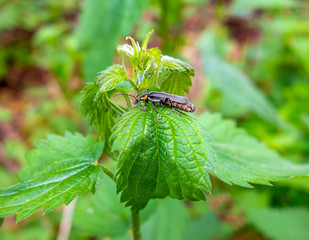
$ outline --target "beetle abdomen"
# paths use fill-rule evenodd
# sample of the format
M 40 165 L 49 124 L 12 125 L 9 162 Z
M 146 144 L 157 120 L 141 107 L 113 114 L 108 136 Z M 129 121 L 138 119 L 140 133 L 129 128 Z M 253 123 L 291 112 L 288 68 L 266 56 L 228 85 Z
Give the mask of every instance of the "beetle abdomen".
M 166 104 L 167 105 L 172 107 L 178 109 L 188 112 L 194 112 L 196 109 L 193 105 L 188 103 L 186 104 L 179 103 L 170 101 L 167 101 Z

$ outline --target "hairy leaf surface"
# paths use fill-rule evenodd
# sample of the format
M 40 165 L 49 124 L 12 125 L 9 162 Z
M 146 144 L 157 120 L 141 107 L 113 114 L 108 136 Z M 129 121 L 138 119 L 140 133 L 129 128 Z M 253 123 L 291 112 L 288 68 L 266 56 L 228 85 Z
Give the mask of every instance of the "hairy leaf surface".
M 83 114 L 88 117 L 88 120 L 90 124 L 95 126 L 101 139 L 106 142 L 104 151 L 109 152 L 111 147 L 109 139 L 111 132 L 111 130 L 115 123 L 115 118 L 120 115 L 126 111 L 126 107 L 110 100 L 108 92 L 103 92 L 99 93 L 99 88 L 95 83 L 91 83 L 83 90 L 84 96 L 83 95 L 81 106 Z
M 121 200 L 135 209 L 142 209 L 152 197 L 161 197 L 170 196 L 177 199 L 196 200 L 204 199 L 203 190 L 210 192 L 211 186 L 208 171 L 215 171 L 213 165 L 216 157 L 209 143 L 210 139 L 205 130 L 198 122 L 197 120 L 183 113 L 180 116 L 168 108 L 157 106 L 159 117 L 159 124 L 157 124 L 157 115 L 155 111 L 141 111 L 142 107 L 137 107 L 126 113 L 115 127 L 112 136 L 115 139 L 113 147 L 114 150 L 121 150 L 118 165 L 118 172 L 117 191 L 121 192 Z
M 179 95 L 184 95 L 184 93 L 189 93 L 189 87 L 192 84 L 191 79 L 195 74 L 195 72 L 193 68 L 188 64 L 178 59 L 163 55 L 162 58 L 162 71 L 160 75 L 160 81 L 159 79 L 160 88 L 168 93 Z
M 0 190 L 0 217 L 17 214 L 17 222 L 29 216 L 44 206 L 44 213 L 47 213 L 57 208 L 63 203 L 68 204 L 78 195 L 86 193 L 90 191 L 95 191 L 103 173 L 100 167 L 95 164 L 102 153 L 103 144 L 97 141 L 90 136 L 86 138 L 79 134 L 66 133 L 65 137 L 54 135 L 49 135 L 47 140 L 42 140 L 37 142 L 37 148 L 26 155 L 28 165 L 21 170 L 20 175 L 21 182 L 15 185 Z
M 105 70 L 100 73 L 96 80 L 96 84 L 99 88 L 99 93 L 104 92 L 111 90 L 119 84 L 120 82 L 128 79 L 125 68 L 123 66 L 119 65 L 112 65 Z
M 215 162 L 216 172 L 216 176 L 225 182 L 235 184 L 246 187 L 251 187 L 250 183 L 266 184 L 270 185 L 269 181 L 277 181 L 290 178 L 297 176 L 309 176 L 309 165 L 301 165 L 290 162 L 281 157 L 273 150 L 267 147 L 265 143 L 259 141 L 255 138 L 250 136 L 242 129 L 237 129 L 232 121 L 223 120 L 219 114 L 214 114 L 206 113 L 199 117 L 200 122 L 206 126 L 210 134 L 214 140 L 212 145 L 219 159 Z

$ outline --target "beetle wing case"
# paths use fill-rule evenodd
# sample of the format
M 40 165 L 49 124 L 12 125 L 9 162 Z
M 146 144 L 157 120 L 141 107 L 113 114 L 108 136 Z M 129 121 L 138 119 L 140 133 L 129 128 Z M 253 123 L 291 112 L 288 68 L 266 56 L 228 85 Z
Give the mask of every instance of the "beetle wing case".
M 158 92 L 152 91 L 154 92 L 149 92 L 149 97 L 163 100 L 168 99 L 174 102 L 185 104 L 187 104 L 188 100 L 186 97 L 175 95 L 170 94 L 163 92 Z

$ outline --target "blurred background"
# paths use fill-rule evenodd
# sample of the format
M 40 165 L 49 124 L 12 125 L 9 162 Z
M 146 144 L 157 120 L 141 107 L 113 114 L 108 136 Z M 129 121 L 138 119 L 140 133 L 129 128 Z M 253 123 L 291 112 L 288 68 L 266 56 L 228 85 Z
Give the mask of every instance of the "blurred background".
M 267 144 L 288 160 L 298 163 L 309 163 L 309 0 L 117 0 L 42 0 L 38 1 L 24 0 L 0 0 L 0 188 L 16 183 L 16 173 L 25 163 L 25 153 L 33 148 L 36 139 L 45 137 L 50 133 L 62 134 L 66 131 L 79 131 L 85 134 L 90 131 L 79 110 L 81 96 L 80 92 L 87 82 L 93 82 L 97 73 L 118 60 L 115 54 L 116 45 L 126 42 L 124 37 L 129 35 L 141 41 L 149 31 L 154 30 L 149 47 L 159 47 L 164 54 L 179 58 L 191 64 L 196 71 L 189 97 L 200 113 L 205 111 L 220 112 L 226 118 L 233 119 L 237 125 Z M 208 202 L 181 202 L 169 199 L 158 201 L 153 200 L 144 212 L 142 229 L 146 239 L 309 239 L 309 178 L 296 178 L 276 183 L 274 187 L 256 185 L 254 190 L 227 185 L 213 178 L 214 191 Z M 130 226 L 128 210 L 118 203 L 112 184 L 107 181 L 95 197 L 87 196 L 77 203 L 70 239 L 128 239 L 127 232 Z M 56 239 L 62 218 L 62 208 L 41 218 L 40 212 L 16 225 L 14 217 L 6 218 L 0 230 L 0 239 Z M 96 213 L 89 217 L 89 212 Z

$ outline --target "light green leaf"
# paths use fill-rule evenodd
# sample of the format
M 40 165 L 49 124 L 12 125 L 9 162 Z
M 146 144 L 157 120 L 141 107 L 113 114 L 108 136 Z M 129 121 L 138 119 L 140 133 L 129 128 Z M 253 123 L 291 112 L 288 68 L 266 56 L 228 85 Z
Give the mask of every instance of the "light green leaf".
M 141 13 L 145 10 L 148 5 L 148 1 L 140 0 L 88 0 L 84 2 L 79 20 L 80 24 L 77 29 L 77 34 L 81 50 L 84 55 L 83 64 L 83 69 L 87 82 L 94 82 L 97 72 L 98 72 L 111 64 L 114 56 L 114 50 L 120 37 L 129 34 L 133 24 L 139 21 L 141 17 Z
M 220 239 L 231 239 L 231 236 L 235 230 L 232 226 L 225 222 L 218 219 L 217 213 L 213 211 L 206 211 L 208 210 L 204 211 L 202 216 L 198 217 L 194 217 L 189 223 L 188 229 L 189 229 L 187 236 L 184 238 L 187 240 L 197 240 Z
M 117 47 L 117 51 L 120 56 L 127 55 L 129 57 L 133 57 L 134 55 L 134 49 L 131 45 L 125 44 L 121 45 L 118 45 Z
M 97 141 L 90 136 L 86 138 L 79 134 L 66 133 L 65 137 L 54 135 L 49 135 L 47 140 L 42 140 L 37 142 L 37 148 L 29 153 L 26 157 L 28 164 L 21 171 L 19 175 L 22 182 L 0 190 L 0 217 L 3 217 L 17 214 L 17 222 L 29 216 L 44 206 L 44 213 L 47 213 L 57 208 L 63 203 L 68 204 L 78 195 L 86 193 L 90 191 L 95 191 L 98 183 L 102 177 L 103 172 L 96 162 L 102 153 L 103 144 Z
M 309 239 L 309 211 L 304 208 L 295 208 L 275 209 L 268 208 L 264 209 L 256 209 L 247 211 L 248 222 L 252 224 L 269 239 L 278 240 Z
M 157 115 L 155 111 L 142 111 L 141 107 L 134 108 L 123 116 L 121 120 L 115 126 L 111 137 L 115 139 L 113 146 L 113 150 L 121 150 L 118 162 L 118 172 L 117 191 L 121 192 L 121 201 L 132 206 L 133 209 L 142 209 L 146 205 L 150 198 L 170 196 L 177 199 L 196 200 L 204 200 L 205 198 L 202 191 L 211 191 L 211 184 L 207 171 L 215 171 L 213 166 L 215 159 L 215 155 L 209 143 L 210 139 L 205 130 L 197 120 L 183 113 L 181 116 L 172 111 L 172 109 L 158 106 L 159 124 L 157 124 Z
M 120 65 L 112 65 L 105 70 L 101 72 L 99 76 L 97 78 L 95 84 L 98 86 L 99 90 L 97 94 L 97 97 L 100 93 L 105 92 L 111 90 L 119 84 L 120 82 L 128 79 L 126 71 L 124 67 Z
M 232 99 L 240 105 L 244 106 L 253 111 L 262 118 L 269 122 L 274 124 L 283 126 L 285 125 L 282 119 L 280 118 L 278 113 L 273 105 L 258 88 L 255 87 L 247 76 L 243 74 L 240 70 L 214 55 L 206 53 L 202 55 L 203 59 L 203 70 L 205 74 L 217 88 L 218 88 L 227 96 Z
M 147 50 L 147 48 L 150 37 L 154 31 L 153 28 L 146 36 L 144 40 L 143 39 L 142 48 L 141 49 L 145 51 Z
M 110 237 L 121 236 L 129 230 L 131 222 L 129 209 L 124 206 L 124 204 L 119 203 L 120 199 L 120 195 L 116 195 L 116 184 L 109 178 L 105 178 L 103 182 L 98 190 L 95 195 L 89 195 L 82 198 L 78 200 L 76 207 L 74 215 L 73 224 L 85 234 L 88 236 Z
M 190 76 L 194 76 L 195 75 L 195 71 L 194 70 L 189 64 L 182 61 L 178 59 L 168 56 L 162 55 L 162 70 L 169 72 L 181 72 L 189 74 Z
M 159 77 L 160 79 L 159 80 L 160 88 L 168 93 L 179 95 L 184 95 L 184 93 L 189 93 L 189 87 L 192 84 L 191 79 L 195 74 L 195 72 L 193 68 L 188 64 L 178 59 L 163 55 L 162 58 L 162 71 Z
M 293 0 L 271 0 L 273 1 L 265 0 L 249 0 L 251 1 L 245 0 L 235 0 L 237 1 L 233 1 L 233 3 L 231 7 L 231 13 L 232 15 L 245 16 L 250 14 L 255 10 L 262 9 L 266 10 L 273 9 L 281 9 L 295 7 L 297 6 L 297 2 Z
M 214 114 L 206 113 L 199 117 L 199 119 L 202 124 L 207 127 L 209 133 L 214 140 L 212 145 L 217 155 L 218 159 L 215 163 L 217 177 L 226 183 L 235 184 L 246 187 L 250 187 L 250 183 L 265 184 L 270 185 L 269 181 L 277 181 L 290 178 L 297 176 L 309 176 L 309 165 L 301 165 L 290 162 L 281 157 L 273 150 L 267 147 L 265 143 L 259 141 L 255 138 L 248 135 L 244 130 L 236 128 L 234 122 L 227 120 L 223 120 L 219 114 Z
M 157 201 L 158 206 L 155 211 L 146 222 L 143 223 L 141 229 L 143 239 L 152 240 L 158 240 L 156 239 L 165 240 L 175 240 L 186 239 L 185 237 L 188 230 L 189 215 L 188 211 L 182 202 L 177 200 L 166 198 L 167 199 L 153 200 L 151 201 Z

